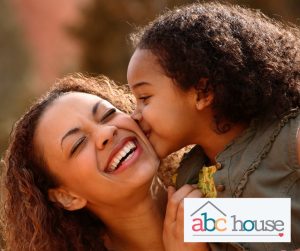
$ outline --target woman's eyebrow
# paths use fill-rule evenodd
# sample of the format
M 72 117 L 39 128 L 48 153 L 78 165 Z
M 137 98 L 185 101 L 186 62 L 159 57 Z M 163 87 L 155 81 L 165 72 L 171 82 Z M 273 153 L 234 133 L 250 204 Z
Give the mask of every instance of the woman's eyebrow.
M 95 116 L 97 112 L 97 110 L 99 106 L 99 104 L 102 102 L 100 101 L 99 101 L 93 106 L 92 111 L 92 115 Z
M 74 128 L 70 130 L 62 137 L 61 142 L 61 149 L 62 147 L 62 146 L 64 139 L 70 135 L 77 133 L 79 130 L 79 128 Z

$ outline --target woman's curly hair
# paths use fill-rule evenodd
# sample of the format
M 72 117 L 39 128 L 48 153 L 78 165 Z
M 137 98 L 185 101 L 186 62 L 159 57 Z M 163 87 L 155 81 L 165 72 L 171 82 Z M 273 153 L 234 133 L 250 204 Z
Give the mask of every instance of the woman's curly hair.
M 118 86 L 105 77 L 89 78 L 76 74 L 64 78 L 58 81 L 45 96 L 35 102 L 25 114 L 16 123 L 10 136 L 9 146 L 3 159 L 4 173 L 3 183 L 4 187 L 2 198 L 4 205 L 3 209 L 2 222 L 5 222 L 3 232 L 4 232 L 7 250 L 16 251 L 24 250 L 32 251 L 93 250 L 106 250 L 101 239 L 101 235 L 103 234 L 104 226 L 100 220 L 85 209 L 70 212 L 49 201 L 47 194 L 48 189 L 57 186 L 57 181 L 53 175 L 49 172 L 43 157 L 35 148 L 33 141 L 36 128 L 42 115 L 48 107 L 52 104 L 54 100 L 68 92 L 81 92 L 94 94 L 103 98 L 120 108 L 125 112 L 130 112 L 133 107 L 132 96 L 122 88 Z
M 217 123 L 223 120 L 233 123 L 243 123 L 268 114 L 280 116 L 290 109 L 299 106 L 300 58 L 300 31 L 296 26 L 284 24 L 269 18 L 257 10 L 253 10 L 234 5 L 211 2 L 207 3 L 197 3 L 168 11 L 146 26 L 131 35 L 131 39 L 135 49 L 149 49 L 156 56 L 166 75 L 171 78 L 183 90 L 187 90 L 193 87 L 202 92 L 212 92 L 214 97 L 212 105 Z

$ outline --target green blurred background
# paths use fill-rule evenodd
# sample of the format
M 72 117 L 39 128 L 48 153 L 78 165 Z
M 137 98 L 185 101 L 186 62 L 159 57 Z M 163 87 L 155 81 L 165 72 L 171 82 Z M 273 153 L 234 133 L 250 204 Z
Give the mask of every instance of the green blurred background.
M 0 155 L 4 154 L 9 133 L 14 122 L 31 102 L 51 85 L 55 79 L 71 72 L 78 71 L 95 74 L 104 74 L 121 84 L 126 83 L 126 67 L 132 52 L 128 36 L 136 27 L 147 23 L 167 8 L 194 2 L 186 0 L 63 0 L 42 1 L 38 0 L 0 0 Z M 274 18 L 287 22 L 300 23 L 300 0 L 232 0 L 228 2 L 236 3 L 253 8 L 257 8 Z

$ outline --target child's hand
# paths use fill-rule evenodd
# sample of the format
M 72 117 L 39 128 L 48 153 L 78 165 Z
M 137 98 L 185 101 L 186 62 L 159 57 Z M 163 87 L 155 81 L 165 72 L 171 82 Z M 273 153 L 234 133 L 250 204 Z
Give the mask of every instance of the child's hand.
M 184 243 L 184 210 L 183 198 L 197 198 L 202 197 L 200 190 L 195 186 L 186 184 L 183 187 L 176 191 L 174 187 L 168 187 L 168 202 L 167 206 L 165 219 L 164 223 L 163 238 L 165 249 L 167 251 L 204 251 L 209 250 L 208 244 L 204 243 Z

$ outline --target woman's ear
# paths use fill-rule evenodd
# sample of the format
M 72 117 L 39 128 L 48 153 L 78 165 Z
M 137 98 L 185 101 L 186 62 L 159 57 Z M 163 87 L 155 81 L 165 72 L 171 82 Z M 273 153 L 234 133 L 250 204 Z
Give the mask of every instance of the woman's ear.
M 62 207 L 67 210 L 72 211 L 76 210 L 81 209 L 86 206 L 87 202 L 86 199 L 69 192 L 62 188 L 53 188 L 48 190 L 48 197 L 50 201 L 60 204 L 61 206 Z

